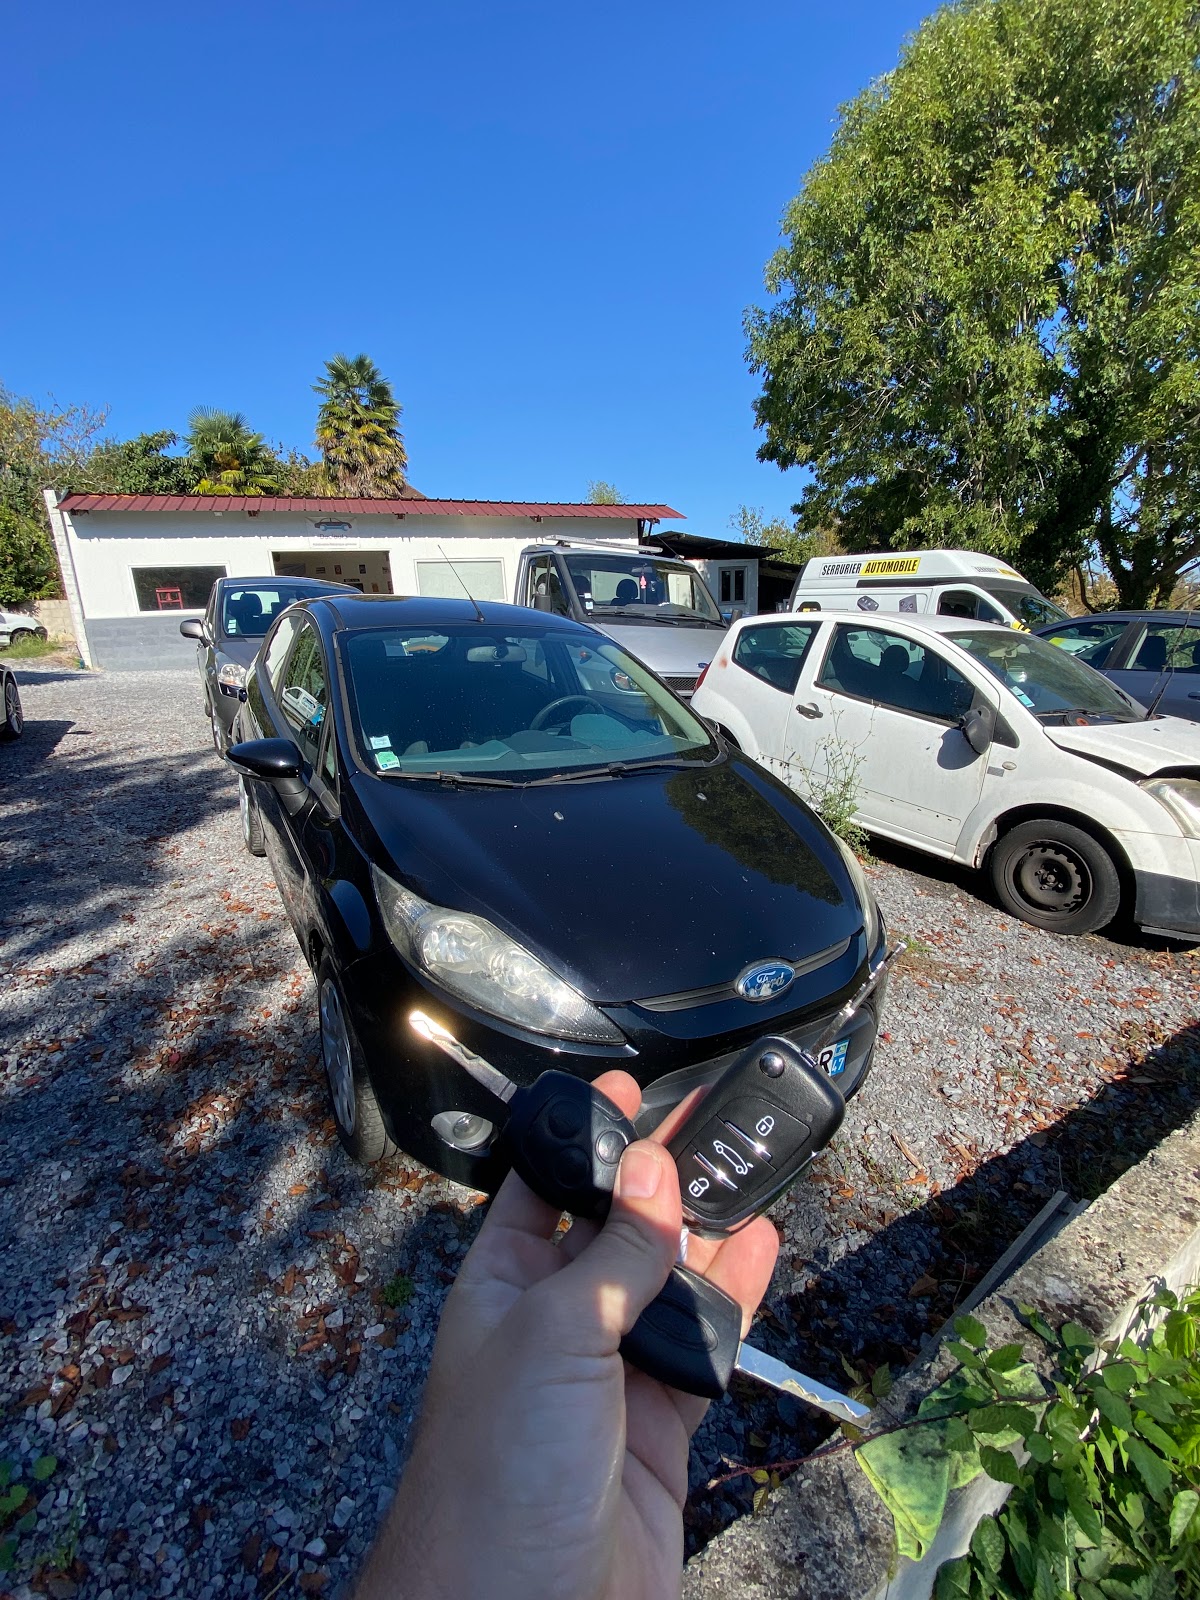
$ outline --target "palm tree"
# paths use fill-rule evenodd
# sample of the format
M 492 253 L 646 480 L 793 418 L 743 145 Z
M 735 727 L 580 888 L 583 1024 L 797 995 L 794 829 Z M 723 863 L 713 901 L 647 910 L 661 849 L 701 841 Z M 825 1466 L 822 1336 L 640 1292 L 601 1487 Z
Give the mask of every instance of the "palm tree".
M 193 492 L 197 494 L 259 496 L 277 493 L 276 458 L 261 434 L 253 433 L 244 414 L 199 406 L 191 413 L 186 441 L 190 460 L 199 479 Z
M 326 491 L 337 495 L 387 498 L 400 495 L 406 484 L 407 455 L 399 428 L 401 409 L 391 385 L 365 353 L 352 358 L 340 353 L 325 363 L 325 377 L 312 388 L 323 397 L 318 416 L 315 443 L 322 453 Z

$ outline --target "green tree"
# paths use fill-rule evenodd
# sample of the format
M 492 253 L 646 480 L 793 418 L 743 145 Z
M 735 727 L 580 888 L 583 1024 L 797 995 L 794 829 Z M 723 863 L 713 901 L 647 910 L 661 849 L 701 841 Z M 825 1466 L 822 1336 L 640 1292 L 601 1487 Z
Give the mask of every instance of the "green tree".
M 50 538 L 42 492 L 43 487 L 65 488 L 84 472 L 106 420 L 106 413 L 85 406 L 39 405 L 27 397 L 18 397 L 0 386 L 0 603 L 15 604 L 61 592 L 57 563 Z
M 243 414 L 212 408 L 195 408 L 189 418 L 189 433 L 186 440 L 190 462 L 195 478 L 192 492 L 202 495 L 230 495 L 257 496 L 275 494 L 278 488 L 278 464 L 275 454 L 266 444 L 261 434 L 253 432 Z
M 613 483 L 602 480 L 589 480 L 587 501 L 591 504 L 600 505 L 618 505 L 626 503 L 624 497 Z
M 743 542 L 771 549 L 784 561 L 802 565 L 812 557 L 842 553 L 843 549 L 836 533 L 824 528 L 805 533 L 797 522 L 790 522 L 779 516 L 766 520 L 762 508 L 741 505 L 728 520 L 728 524 Z
M 111 440 L 101 443 L 86 462 L 74 487 L 85 488 L 92 492 L 151 495 L 180 495 L 193 493 L 198 480 L 195 462 L 187 456 L 167 454 L 179 441 L 179 436 L 168 430 L 142 433 L 126 441 Z
M 390 384 L 365 353 L 352 358 L 339 353 L 325 363 L 325 375 L 313 388 L 322 397 L 316 429 L 316 444 L 323 456 L 323 485 L 325 492 L 343 496 L 388 498 L 400 495 L 406 484 L 407 456 L 399 426 L 402 409 Z
M 1200 556 L 1200 24 L 1191 0 L 966 0 L 934 14 L 907 45 L 897 68 L 845 108 L 829 154 L 812 169 L 784 217 L 786 243 L 766 270 L 774 304 L 747 315 L 751 366 L 764 380 L 756 417 L 765 434 L 760 457 L 813 470 L 797 511 L 804 529 L 833 525 L 847 550 L 957 544 L 1001 553 L 1051 592 L 1070 570 L 1101 556 L 1126 606 L 1165 598 L 1183 569 Z
M 43 523 L 34 516 L 21 513 L 6 505 L 0 503 L 0 605 L 18 605 L 59 592 L 58 566 L 51 541 Z

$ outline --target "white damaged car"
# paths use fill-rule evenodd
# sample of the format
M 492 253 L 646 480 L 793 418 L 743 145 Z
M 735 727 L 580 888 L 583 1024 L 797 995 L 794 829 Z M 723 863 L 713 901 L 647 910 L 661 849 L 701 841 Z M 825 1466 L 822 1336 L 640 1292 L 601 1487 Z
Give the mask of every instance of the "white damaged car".
M 1070 935 L 1096 931 L 1122 912 L 1146 931 L 1200 943 L 1200 723 L 1151 714 L 1079 659 L 1028 633 L 953 617 L 900 618 L 824 612 L 748 618 L 733 625 L 696 690 L 691 706 L 733 743 L 774 770 L 812 801 L 840 785 L 852 791 L 856 822 L 867 831 L 987 872 L 1004 907 L 1033 925 Z

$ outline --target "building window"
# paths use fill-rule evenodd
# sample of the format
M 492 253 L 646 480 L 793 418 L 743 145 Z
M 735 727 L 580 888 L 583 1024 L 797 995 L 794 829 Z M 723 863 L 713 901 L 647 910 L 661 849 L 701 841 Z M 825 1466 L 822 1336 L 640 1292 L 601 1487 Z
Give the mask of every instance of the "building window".
M 743 566 L 738 568 L 722 568 L 720 572 L 720 600 L 722 604 L 733 604 L 744 603 L 746 587 L 746 570 Z
M 478 560 L 464 559 L 451 562 L 418 560 L 415 564 L 419 592 L 422 596 L 464 599 L 468 593 L 473 600 L 494 600 L 503 601 L 507 598 L 505 590 L 503 565 L 500 560 Z
M 213 583 L 227 575 L 225 566 L 173 566 L 150 568 L 135 568 L 131 570 L 139 611 L 146 612 L 189 610 L 201 610 L 206 606 Z

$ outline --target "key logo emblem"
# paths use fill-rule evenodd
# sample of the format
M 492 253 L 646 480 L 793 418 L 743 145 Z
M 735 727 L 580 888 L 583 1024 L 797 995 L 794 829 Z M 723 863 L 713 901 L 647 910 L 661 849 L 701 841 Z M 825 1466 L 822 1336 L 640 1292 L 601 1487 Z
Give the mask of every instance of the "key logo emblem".
M 775 1125 L 775 1119 L 769 1115 L 765 1115 L 756 1124 L 756 1131 L 760 1136 L 765 1137 L 769 1135 L 773 1130 Z
M 752 1002 L 761 1002 L 769 1000 L 786 991 L 795 980 L 796 971 L 789 963 L 781 961 L 768 961 L 756 964 L 744 970 L 735 982 L 735 990 L 740 996 Z
M 709 1179 L 705 1177 L 697 1177 L 688 1185 L 688 1192 L 693 1198 L 698 1199 L 709 1189 L 710 1185 Z
M 722 1141 L 716 1140 L 713 1144 L 714 1155 L 728 1163 L 739 1176 L 745 1176 L 751 1169 L 751 1164 L 740 1154 Z

